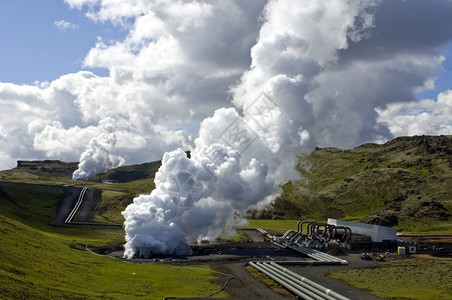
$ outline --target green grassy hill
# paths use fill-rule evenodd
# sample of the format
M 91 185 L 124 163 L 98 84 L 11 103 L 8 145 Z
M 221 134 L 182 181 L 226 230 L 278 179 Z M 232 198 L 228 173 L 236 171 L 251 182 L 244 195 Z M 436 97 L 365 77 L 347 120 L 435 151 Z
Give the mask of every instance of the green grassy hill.
M 0 200 L 0 299 L 161 299 L 165 297 L 204 297 L 216 292 L 221 288 L 216 282 L 218 275 L 212 272 L 208 266 L 200 266 L 196 268 L 161 265 L 129 263 L 92 253 L 88 249 L 100 250 L 124 245 L 124 230 L 120 228 L 108 228 L 92 226 L 76 227 L 54 227 L 49 225 L 56 213 L 59 201 L 68 193 L 68 184 L 87 186 L 98 189 L 102 192 L 102 199 L 99 206 L 104 205 L 103 210 L 98 210 L 98 218 L 105 221 L 106 216 L 111 215 L 114 220 L 123 221 L 120 211 L 131 201 L 131 197 L 141 192 L 148 192 L 153 189 L 153 177 L 158 163 L 151 163 L 146 177 L 133 181 L 117 183 L 104 183 L 97 181 L 75 182 L 70 178 L 76 164 L 53 161 L 44 162 L 22 162 L 16 169 L 0 172 Z M 122 196 L 128 199 L 125 203 L 121 203 Z M 221 297 L 227 296 L 222 292 L 215 295 Z
M 70 241 L 57 234 L 52 234 L 31 228 L 18 221 L 0 215 L 0 299 L 133 299 L 137 298 L 148 299 L 160 299 L 170 296 L 194 296 L 203 297 L 220 289 L 213 282 L 215 277 L 205 266 L 204 269 L 196 269 L 164 265 L 133 264 L 90 253 L 85 247 L 78 244 L 77 236 L 73 236 Z
M 22 185 L 19 190 L 25 191 L 38 189 L 37 185 L 63 186 L 68 185 L 91 188 L 96 189 L 100 199 L 96 212 L 93 216 L 93 221 L 97 222 L 118 223 L 125 221 L 120 213 L 124 210 L 126 206 L 132 202 L 133 198 L 141 194 L 146 194 L 151 192 L 154 188 L 154 176 L 161 164 L 160 161 L 153 162 L 136 165 L 119 167 L 102 174 L 93 177 L 88 180 L 78 181 L 72 179 L 72 173 L 78 168 L 78 163 L 69 163 L 53 160 L 47 160 L 43 161 L 19 161 L 17 167 L 10 170 L 0 171 L 0 181 L 7 182 L 24 183 L 33 184 L 26 187 Z M 51 190 L 45 187 L 31 195 L 39 195 L 47 193 Z
M 391 226 L 396 226 L 399 230 L 418 231 L 443 231 L 452 232 L 452 136 L 416 136 L 397 138 L 384 144 L 366 144 L 350 150 L 342 150 L 334 148 L 317 148 L 309 156 L 301 158 L 299 166 L 300 173 L 306 177 L 307 181 L 292 181 L 283 186 L 284 192 L 271 209 L 263 215 L 285 218 L 315 219 L 325 221 L 327 217 L 344 219 Z

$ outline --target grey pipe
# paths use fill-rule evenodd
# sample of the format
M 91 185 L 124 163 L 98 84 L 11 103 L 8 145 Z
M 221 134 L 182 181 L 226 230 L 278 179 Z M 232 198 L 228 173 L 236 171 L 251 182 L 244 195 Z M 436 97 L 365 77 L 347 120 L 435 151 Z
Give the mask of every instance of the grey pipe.
M 266 268 L 259 264 L 254 262 L 250 262 L 250 265 L 257 269 L 289 290 L 296 294 L 296 295 L 308 300 L 322 300 L 316 296 L 316 295 L 305 289 L 301 287 L 297 288 L 295 283 L 291 284 L 289 280 L 279 275 L 275 275 L 274 272 L 267 270 Z
M 312 234 L 312 227 L 316 224 L 318 223 L 316 222 L 309 222 L 308 220 L 307 224 L 308 222 L 307 229 L 307 233 L 306 233 L 307 235 Z
M 324 287 L 320 285 L 316 284 L 314 285 L 310 284 L 313 282 L 306 282 L 300 278 L 296 277 L 289 273 L 285 271 L 285 268 L 278 268 L 272 264 L 266 263 L 265 265 L 269 268 L 277 272 L 283 276 L 288 276 L 288 279 L 293 281 L 299 285 L 309 290 L 315 294 L 322 299 L 331 300 L 337 300 L 331 296 L 327 295 L 329 294 L 329 289 L 323 289 Z
M 288 246 L 283 245 L 275 241 L 269 241 L 273 244 L 279 247 L 284 248 L 288 248 L 295 251 L 299 252 L 305 255 L 325 264 L 340 264 L 344 265 L 349 263 L 347 261 L 327 254 L 322 255 L 318 255 L 321 253 L 324 254 L 322 252 L 318 252 L 317 254 L 311 250 L 305 249 L 300 247 Z
M 328 298 L 329 296 L 323 294 L 319 291 L 305 283 L 304 283 L 296 278 L 286 273 L 282 272 L 276 268 L 272 266 L 267 262 L 261 262 L 257 264 L 259 265 L 275 275 L 280 277 L 284 280 L 285 280 L 291 284 L 302 292 L 315 299 L 336 300 L 333 298 Z
M 76 204 L 73 209 L 68 216 L 65 221 L 65 223 L 70 223 L 76 214 L 78 210 L 79 209 L 84 197 L 85 193 L 87 189 L 85 186 L 81 191 L 79 195 L 78 202 L 77 200 Z
M 336 257 L 319 251 L 315 250 L 308 249 L 300 247 L 289 246 L 289 248 L 296 251 L 304 254 L 312 258 L 317 259 L 321 261 L 334 261 L 343 262 L 344 264 L 348 263 L 344 260 Z
M 291 235 L 295 233 L 296 232 L 292 230 L 288 230 L 281 238 L 283 238 L 284 239 L 289 237 L 289 235 Z
M 282 265 L 342 265 L 342 263 L 337 261 L 273 261 L 276 263 Z
M 308 279 L 300 275 L 281 266 L 273 262 L 268 263 L 284 272 L 289 274 L 294 277 L 310 285 L 336 299 L 343 300 L 350 300 L 350 299 L 335 292 L 327 288 Z

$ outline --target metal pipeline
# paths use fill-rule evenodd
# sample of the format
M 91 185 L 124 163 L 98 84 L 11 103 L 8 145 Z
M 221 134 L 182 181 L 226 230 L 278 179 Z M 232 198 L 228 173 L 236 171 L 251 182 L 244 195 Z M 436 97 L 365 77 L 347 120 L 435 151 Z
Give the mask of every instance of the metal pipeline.
M 329 265 L 342 265 L 342 263 L 337 261 L 331 262 L 333 261 L 273 261 L 281 265 L 298 265 L 302 266 L 313 265 L 324 265 L 322 266 Z
M 336 262 L 340 264 L 348 264 L 348 262 L 347 261 L 336 257 L 316 250 L 300 247 L 288 246 L 288 248 L 301 253 L 319 261 L 328 262 Z
M 298 285 L 284 276 L 280 275 L 275 272 L 270 270 L 261 264 L 256 262 L 250 262 L 249 264 L 266 275 L 292 292 L 303 299 L 312 300 L 320 300 L 322 299 L 310 291 Z
M 313 224 L 314 223 L 318 223 L 314 221 L 308 221 L 304 220 L 306 221 L 299 221 L 297 225 L 297 232 L 298 232 L 302 233 L 303 231 L 302 230 L 303 224 L 309 223 Z
M 312 235 L 312 227 L 316 225 L 317 224 L 319 223 L 316 222 L 310 222 L 309 224 L 308 222 L 307 229 L 307 235 Z
M 296 277 L 289 273 L 284 271 L 287 269 L 280 267 L 282 268 L 278 268 L 274 265 L 269 264 L 271 263 L 265 263 L 266 266 L 270 269 L 274 271 L 283 276 L 286 276 L 291 280 L 300 286 L 309 290 L 313 293 L 317 295 L 320 299 L 333 300 L 337 300 L 331 296 L 329 296 L 329 293 L 325 293 L 323 289 L 322 291 L 323 286 L 318 285 L 317 286 L 314 285 L 308 283 L 299 278 Z M 320 287 L 320 289 L 317 287 L 318 286 Z M 311 281 L 311 283 L 315 283 L 313 282 Z M 325 290 L 329 290 L 327 289 L 325 288 Z
M 250 265 L 257 269 L 298 296 L 302 297 L 304 299 L 315 299 L 338 300 L 351 300 L 327 288 L 293 272 L 281 266 L 274 262 L 250 262 Z
M 301 253 L 324 264 L 333 264 L 331 265 L 339 264 L 344 265 L 349 263 L 347 261 L 328 254 L 318 251 L 301 247 L 297 247 L 289 245 L 284 245 L 273 240 L 270 240 L 271 243 L 281 248 L 288 248 L 290 249 Z
M 339 239 L 343 242 L 349 242 L 350 238 L 351 238 L 352 232 L 350 228 L 349 227 L 341 226 L 335 226 L 334 229 L 334 233 L 333 238 L 335 239 Z M 344 232 L 340 238 L 339 237 L 339 233 L 338 235 L 337 230 L 344 230 Z
M 296 232 L 292 230 L 289 230 L 280 238 L 285 239 L 290 239 L 291 236 L 296 233 Z
M 65 221 L 65 223 L 70 223 L 76 214 L 78 210 L 79 209 L 82 202 L 87 189 L 85 186 L 81 191 L 79 195 L 78 202 L 77 200 L 76 204 L 71 212 L 68 216 Z
M 350 299 L 331 290 L 304 277 L 277 264 L 273 262 L 270 262 L 270 265 L 274 266 L 274 267 L 279 269 L 284 272 L 289 274 L 294 277 L 297 278 L 303 282 L 312 286 L 326 294 L 336 299 L 343 300 L 350 300 Z
M 260 228 L 256 228 L 256 230 L 260 232 L 262 234 L 267 234 L 267 231 L 263 230 L 265 229 Z

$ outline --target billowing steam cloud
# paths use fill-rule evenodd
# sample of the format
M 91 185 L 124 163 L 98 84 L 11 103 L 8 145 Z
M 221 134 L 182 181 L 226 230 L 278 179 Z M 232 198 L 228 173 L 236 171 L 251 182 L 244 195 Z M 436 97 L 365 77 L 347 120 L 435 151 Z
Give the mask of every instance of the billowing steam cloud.
M 86 150 L 81 154 L 80 161 L 78 168 L 73 174 L 73 179 L 78 180 L 82 180 L 125 164 L 125 160 L 120 156 L 112 154 L 116 141 L 114 130 L 113 121 L 110 117 L 101 122 L 101 126 L 104 131 L 98 138 L 91 139 Z
M 356 2 L 338 10 L 326 3 L 313 2 L 306 6 L 306 2 L 282 1 L 271 1 L 267 6 L 264 13 L 265 22 L 261 29 L 258 42 L 251 50 L 252 60 L 251 69 L 243 75 L 241 83 L 234 88 L 234 104 L 244 112 L 241 118 L 233 108 L 217 110 L 212 118 L 206 119 L 201 125 L 199 136 L 190 160 L 182 150 L 166 153 L 161 168 L 156 176 L 156 188 L 151 194 L 138 197 L 124 212 L 126 235 L 126 257 L 133 257 L 138 246 L 150 246 L 154 253 L 172 253 L 179 242 L 191 242 L 204 239 L 212 240 L 222 233 L 231 231 L 237 217 L 242 217 L 248 208 L 270 202 L 279 190 L 276 185 L 297 175 L 294 169 L 297 153 L 310 151 L 315 143 L 315 115 L 313 106 L 305 96 L 316 87 L 314 79 L 323 68 L 336 61 L 338 50 L 347 48 L 348 37 L 359 41 L 363 32 L 374 23 L 372 16 L 362 12 L 374 4 Z M 311 11 L 322 13 L 324 22 L 335 24 L 335 30 L 325 27 L 319 29 L 313 37 L 311 31 L 306 29 L 316 21 Z M 363 19 L 359 27 L 355 24 L 359 16 Z
M 239 139 L 232 140 L 230 145 L 220 144 L 222 131 L 241 120 L 233 108 L 217 110 L 214 116 L 205 120 L 201 125 L 200 135 L 196 142 L 196 148 L 189 159 L 181 149 L 166 153 L 163 158 L 162 165 L 155 177 L 156 189 L 149 195 L 142 195 L 134 199 L 133 204 L 129 205 L 123 213 L 125 220 L 126 238 L 125 257 L 133 257 L 138 246 L 147 246 L 152 248 L 153 253 L 166 253 L 173 254 L 174 249 L 181 242 L 191 242 L 205 240 L 213 240 L 223 233 L 227 237 L 232 231 L 232 227 L 240 222 L 247 209 L 268 203 L 280 190 L 275 184 L 266 164 L 255 159 L 244 160 L 239 151 L 232 147 L 240 147 L 244 143 L 249 143 L 253 140 L 249 132 L 242 132 Z M 234 130 L 225 134 L 234 133 Z
M 438 77 L 444 73 L 443 65 L 449 61 L 452 37 L 452 2 L 441 0 L 324 0 L 255 0 L 121 1 L 121 5 L 109 0 L 64 0 L 68 5 L 96 23 L 122 30 L 125 37 L 113 41 L 100 37 L 83 60 L 83 67 L 107 69 L 109 76 L 98 76 L 87 70 L 65 75 L 49 82 L 37 82 L 33 85 L 0 83 L 0 169 L 13 167 L 16 159 L 37 159 L 48 158 L 72 161 L 80 158 L 81 166 L 77 174 L 86 176 L 122 163 L 122 158 L 131 164 L 160 159 L 167 150 L 192 149 L 192 159 L 188 160 L 175 152 L 168 153 L 161 170 L 172 184 L 161 182 L 150 196 L 141 196 L 125 211 L 129 256 L 137 245 L 162 242 L 161 251 L 171 252 L 172 245 L 179 240 L 195 240 L 216 235 L 220 227 L 205 225 L 208 229 L 190 231 L 185 224 L 196 224 L 196 217 L 205 214 L 219 219 L 218 224 L 232 224 L 235 210 L 240 215 L 250 205 L 262 205 L 277 192 L 276 185 L 298 175 L 294 168 L 297 153 L 309 152 L 315 146 L 349 148 L 368 142 L 383 142 L 395 136 L 414 134 L 452 134 L 452 94 L 446 87 L 431 99 L 416 99 L 417 93 L 434 88 Z M 232 196 L 216 195 L 228 191 L 242 196 L 241 188 L 259 186 L 258 181 L 265 187 L 261 195 L 239 204 Z M 226 166 L 214 153 L 239 167 L 234 171 L 240 183 L 225 189 L 222 184 L 231 181 L 220 166 Z M 158 219 L 163 227 L 180 231 L 171 241 L 147 227 L 157 227 Z M 230 213 L 223 216 L 220 208 L 216 212 L 210 202 Z M 251 184 L 245 174 L 258 173 Z M 200 176 L 199 170 L 206 171 L 213 178 Z M 104 123 L 115 125 L 111 131 L 106 130 Z M 200 209 L 203 203 L 210 208 L 209 213 Z M 174 161 L 176 170 L 165 170 Z M 166 207 L 182 213 L 174 216 Z M 188 197 L 193 186 L 197 196 Z M 176 186 L 183 189 L 175 194 Z M 190 181 L 181 180 L 185 175 Z
M 229 235 L 232 231 L 232 226 L 236 225 L 249 207 L 263 203 L 267 203 L 281 190 L 274 185 L 274 181 L 270 179 L 268 166 L 254 158 L 249 161 L 243 161 L 238 151 L 229 146 L 214 142 L 217 132 L 208 125 L 215 123 L 217 128 L 226 125 L 238 117 L 234 109 L 222 109 L 217 111 L 213 117 L 205 120 L 201 126 L 201 136 L 196 140 L 197 148 L 191 154 L 191 160 L 181 149 L 166 153 L 163 157 L 162 166 L 156 175 L 155 180 L 156 187 L 150 195 L 142 195 L 134 199 L 134 203 L 128 206 L 124 212 L 127 245 L 126 245 L 125 257 L 133 257 L 137 246 L 151 246 L 153 253 L 166 253 L 173 254 L 174 248 L 181 242 L 191 242 L 205 240 L 213 240 L 222 234 Z

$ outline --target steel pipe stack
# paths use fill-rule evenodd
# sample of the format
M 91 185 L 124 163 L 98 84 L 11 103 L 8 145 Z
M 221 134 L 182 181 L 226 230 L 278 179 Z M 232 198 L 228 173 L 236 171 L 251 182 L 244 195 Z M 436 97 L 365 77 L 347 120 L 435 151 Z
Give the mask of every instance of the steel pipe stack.
M 250 265 L 266 275 L 296 295 L 304 299 L 310 299 L 321 300 L 325 299 L 330 300 L 350 300 L 350 299 L 339 294 L 302 276 L 291 271 L 273 262 L 250 262 Z

